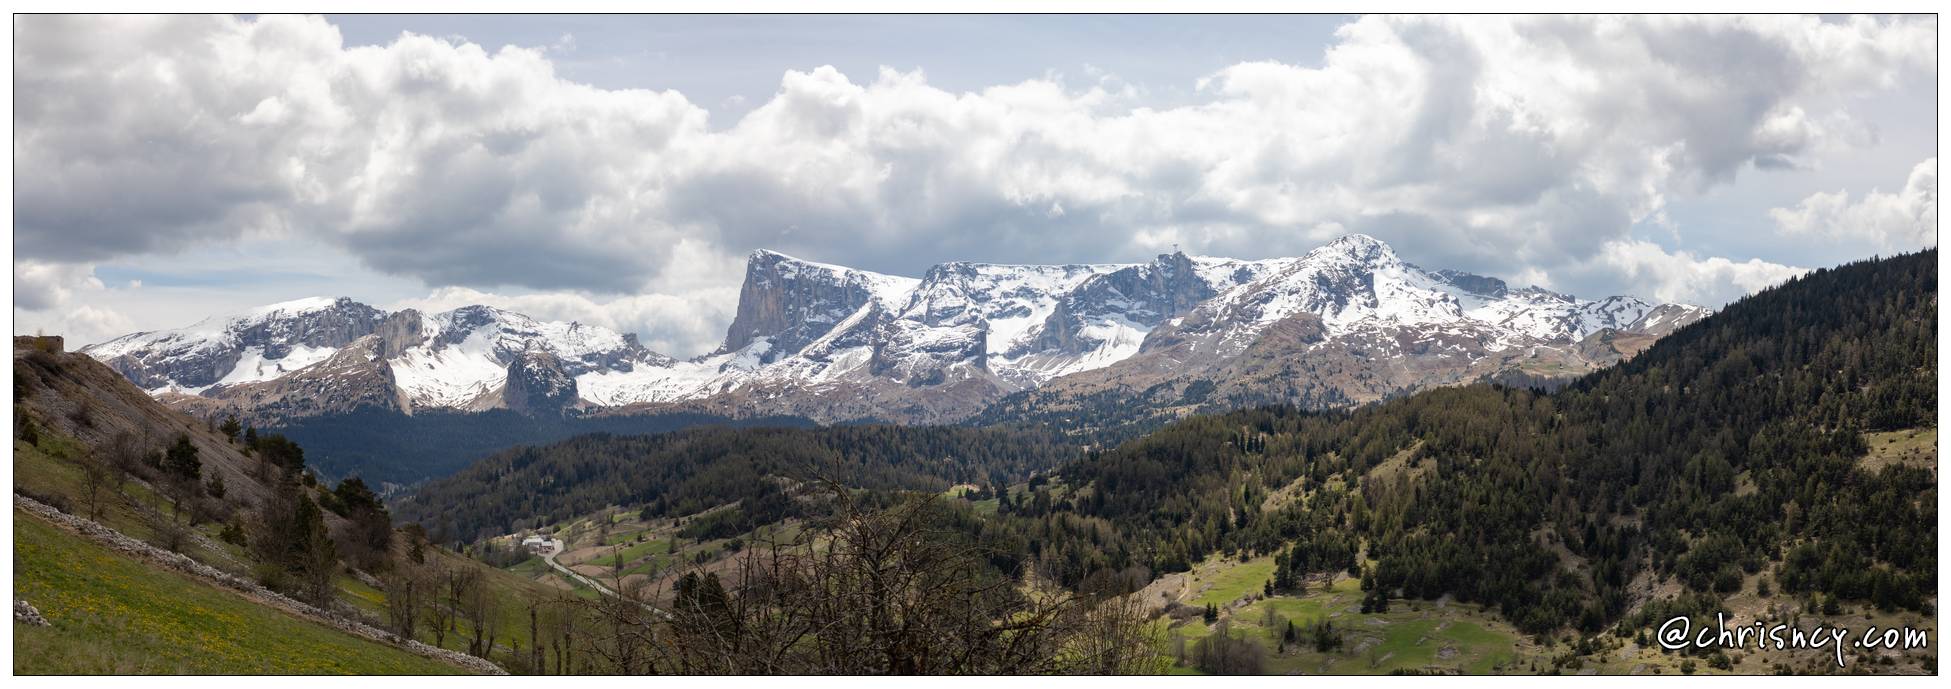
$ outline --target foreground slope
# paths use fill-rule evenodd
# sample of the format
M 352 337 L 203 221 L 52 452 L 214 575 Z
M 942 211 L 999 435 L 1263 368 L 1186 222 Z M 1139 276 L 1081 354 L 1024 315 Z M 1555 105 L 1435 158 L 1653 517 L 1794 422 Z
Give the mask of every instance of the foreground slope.
M 45 626 L 14 624 L 14 673 L 19 674 L 459 674 L 461 668 L 344 633 L 322 623 L 262 606 L 237 594 L 176 573 L 158 571 L 134 559 L 62 531 L 27 512 L 14 511 L 15 599 L 29 601 L 50 624 Z
M 394 533 L 385 512 L 355 484 L 317 485 L 300 459 L 300 448 L 273 436 L 251 442 L 166 408 L 90 357 L 62 351 L 59 338 L 15 338 L 13 471 L 16 512 L 15 588 L 17 599 L 37 607 L 51 626 L 16 623 L 16 671 L 36 673 L 495 673 L 517 664 L 504 646 L 462 655 L 457 631 L 440 644 L 430 631 L 421 644 L 400 637 L 421 637 L 419 630 L 396 627 L 381 588 L 396 589 L 374 576 L 399 577 L 423 560 L 493 585 L 497 571 L 452 555 L 408 531 Z M 516 639 L 514 614 L 524 600 L 549 595 L 504 576 L 489 600 L 505 611 L 504 636 Z

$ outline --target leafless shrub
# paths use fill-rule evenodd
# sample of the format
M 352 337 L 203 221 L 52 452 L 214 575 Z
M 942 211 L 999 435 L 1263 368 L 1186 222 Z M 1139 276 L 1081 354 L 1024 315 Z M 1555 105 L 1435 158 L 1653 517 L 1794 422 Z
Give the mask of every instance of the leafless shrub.
M 1153 671 L 1157 643 L 1142 605 L 1128 592 L 1118 590 L 1081 594 L 1003 576 L 986 566 L 987 553 L 963 533 L 941 524 L 942 508 L 933 498 L 919 497 L 882 511 L 858 508 L 843 490 L 835 492 L 833 517 L 798 531 L 790 539 L 752 542 L 728 563 L 697 567 L 671 580 L 670 591 L 651 592 L 636 584 L 581 606 L 596 622 L 585 630 L 586 648 L 612 672 L 702 674 L 1108 674 Z

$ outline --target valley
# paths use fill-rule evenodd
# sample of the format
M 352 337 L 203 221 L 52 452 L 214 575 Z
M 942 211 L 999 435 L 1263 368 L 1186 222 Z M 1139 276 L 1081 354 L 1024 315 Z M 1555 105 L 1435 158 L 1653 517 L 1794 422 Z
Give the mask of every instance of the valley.
M 264 665 L 294 672 L 422 672 L 430 657 L 404 652 L 407 639 L 516 673 L 868 673 L 1505 674 L 1930 673 L 1934 655 L 1892 651 L 1851 654 L 1842 668 L 1820 651 L 1667 652 L 1647 640 L 1671 616 L 1907 627 L 1935 634 L 1935 529 L 1885 529 L 1886 523 L 1935 523 L 1935 252 L 1926 252 L 1815 272 L 1677 328 L 1628 358 L 1549 389 L 1460 380 L 1359 405 L 1266 404 L 1212 413 L 1181 403 L 1175 416 L 1114 443 L 1061 424 L 1018 422 L 978 426 L 681 423 L 512 444 L 383 500 L 356 477 L 321 481 L 304 446 L 268 428 L 197 416 L 51 339 L 17 338 L 16 494 L 315 606 L 326 616 L 396 633 L 394 646 L 280 616 L 295 643 L 348 646 L 338 665 Z M 96 558 L 84 571 L 55 566 L 58 533 L 16 514 L 30 578 L 18 580 L 56 630 L 31 632 L 29 671 L 226 668 L 215 658 L 281 651 L 219 633 L 181 601 L 236 595 L 192 582 L 132 590 L 111 580 L 143 563 Z M 64 658 L 63 643 L 145 647 L 147 618 L 188 625 L 215 654 Z M 471 421 L 539 418 L 503 409 L 375 417 L 443 419 L 464 436 Z M 82 621 L 107 604 L 123 633 Z M 180 456 L 197 457 L 198 481 L 182 482 Z M 235 615 L 287 614 L 234 600 Z M 980 632 L 1001 620 L 1023 621 L 1002 637 Z M 585 410 L 576 419 L 635 418 Z M 110 603 L 75 595 L 103 590 Z
M 1085 448 L 1078 459 L 986 481 L 948 475 L 897 490 L 932 492 L 945 528 L 973 539 L 994 564 L 1042 587 L 1126 591 L 1152 615 L 1163 670 L 1202 672 L 1199 642 L 1225 630 L 1256 648 L 1214 641 L 1202 671 L 1629 674 L 1929 672 L 1930 655 L 1879 653 L 1855 656 L 1841 669 L 1819 651 L 1674 654 L 1645 641 L 1664 616 L 1727 613 L 1739 620 L 1780 620 L 1935 630 L 1934 532 L 1889 531 L 1881 523 L 1933 523 L 1936 460 L 1933 387 L 1934 276 L 1927 253 L 1823 272 L 1756 296 L 1656 343 L 1640 356 L 1550 393 L 1488 384 L 1433 390 L 1348 411 L 1273 407 L 1192 417 L 1113 448 Z M 803 473 L 785 469 L 775 521 L 723 520 L 756 504 L 726 491 L 675 510 L 649 486 L 610 492 L 598 511 L 559 513 L 542 522 L 501 522 L 503 540 L 541 531 L 566 535 L 569 566 L 667 592 L 686 571 L 730 576 L 770 529 L 824 533 L 822 498 Z M 592 445 L 573 452 L 542 450 L 512 464 L 490 463 L 428 486 L 429 501 L 456 506 L 492 501 L 472 473 L 528 485 L 584 462 Z M 1816 327 L 1791 338 L 1756 337 L 1785 307 Z M 1323 621 L 1338 625 L 1342 645 L 1286 642 L 1285 622 L 1311 635 Z M 672 538 L 687 527 L 735 525 L 670 556 Z M 831 446 L 845 464 L 881 454 L 857 441 Z M 1600 432 L 1606 428 L 1642 429 L 1626 436 Z M 624 452 L 652 464 L 657 453 Z
M 1191 683 L 1446 682 L 1426 677 L 1824 677 L 1940 675 L 1940 173 L 1942 16 L 1910 0 L 1880 12 L 1347 12 L 1074 3 L 1056 12 L 913 4 L 540 10 L 328 12 L 97 12 L 56 4 L 12 14 L 11 407 L 13 673 L 22 685 L 339 683 L 711 685 L 888 676 L 903 684 L 1124 684 L 1128 675 Z

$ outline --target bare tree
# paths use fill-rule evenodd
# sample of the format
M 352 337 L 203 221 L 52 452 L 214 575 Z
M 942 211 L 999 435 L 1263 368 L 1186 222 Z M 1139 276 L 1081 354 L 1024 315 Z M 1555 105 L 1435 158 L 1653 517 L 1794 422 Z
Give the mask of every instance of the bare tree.
M 566 595 L 556 607 L 529 601 L 532 668 L 559 673 L 594 671 L 618 674 L 1114 674 L 1155 672 L 1158 668 L 1158 631 L 1135 592 L 1148 577 L 1141 572 L 1108 573 L 1103 584 L 1077 593 L 1044 581 L 1015 578 L 990 566 L 991 553 L 944 517 L 949 514 L 935 498 L 921 495 L 884 509 L 862 507 L 846 490 L 836 490 L 827 502 L 832 516 L 811 521 L 781 538 L 780 531 L 758 536 L 732 559 L 689 565 L 689 570 L 651 585 L 646 578 L 617 578 L 616 591 L 590 600 Z
M 611 668 L 614 673 L 623 675 L 646 674 L 655 671 L 651 650 L 656 644 L 656 614 L 646 601 L 654 597 L 645 581 L 640 580 L 618 581 L 614 596 L 601 596 L 585 604 L 584 609 L 591 614 L 597 624 L 585 630 L 590 636 L 587 649 Z
M 469 647 L 469 654 L 486 659 L 494 647 L 497 629 L 496 602 L 490 591 L 479 579 L 478 572 L 467 570 L 471 582 L 463 596 L 463 614 L 467 619 L 472 636 Z
M 529 664 L 531 672 L 535 674 L 543 674 L 543 650 L 544 638 L 541 634 L 539 620 L 539 610 L 543 604 L 543 599 L 539 597 L 528 597 L 527 602 L 527 609 L 529 620 L 529 637 L 531 644 Z
M 145 444 L 133 431 L 123 430 L 113 435 L 102 451 L 105 464 L 124 478 L 138 471 L 148 453 L 144 448 Z
M 1257 675 L 1263 673 L 1265 664 L 1265 650 L 1260 644 L 1242 635 L 1233 635 L 1229 621 L 1223 619 L 1215 627 L 1212 634 L 1198 641 L 1193 648 L 1194 663 L 1201 671 L 1215 675 Z
M 83 493 L 89 518 L 99 520 L 104 506 L 109 497 L 120 493 L 122 485 L 119 474 L 104 457 L 91 452 L 82 454 L 79 460 L 82 473 Z
M 1073 669 L 1085 674 L 1110 675 L 1148 674 L 1157 671 L 1160 659 L 1158 654 L 1159 628 L 1149 623 L 1150 618 L 1144 605 L 1136 593 L 1103 596 L 1082 611 L 1072 647 L 1081 666 Z
M 167 550 L 180 553 L 188 545 L 190 537 L 190 528 L 174 517 L 164 513 L 159 508 L 146 506 L 142 511 L 144 520 L 154 534 L 155 544 Z
M 422 573 L 408 566 L 397 566 L 384 578 L 386 611 L 390 627 L 402 638 L 412 638 L 417 627 L 419 613 L 424 605 L 430 586 Z
M 862 510 L 844 490 L 833 493 L 834 517 L 799 531 L 789 541 L 757 543 L 740 554 L 727 584 L 716 572 L 693 571 L 676 579 L 656 649 L 659 662 L 671 672 L 713 674 L 1034 674 L 1151 672 L 1155 643 L 1138 602 L 1127 594 L 1085 596 L 1034 582 L 1019 582 L 988 567 L 988 551 L 970 542 L 965 532 L 942 524 L 943 509 L 934 497 L 917 497 L 885 510 Z
M 447 593 L 454 590 L 455 575 L 453 569 L 439 564 L 433 564 L 428 567 L 428 594 L 424 596 L 425 612 L 424 620 L 428 628 L 434 635 L 435 645 L 444 648 L 446 636 L 453 628 L 458 607 L 450 602 L 452 595 Z
M 564 675 L 573 673 L 575 657 L 574 642 L 581 627 L 579 623 L 581 606 L 573 604 L 573 599 L 555 607 L 560 614 L 557 630 L 558 634 L 553 637 L 559 639 L 554 645 L 556 674 Z

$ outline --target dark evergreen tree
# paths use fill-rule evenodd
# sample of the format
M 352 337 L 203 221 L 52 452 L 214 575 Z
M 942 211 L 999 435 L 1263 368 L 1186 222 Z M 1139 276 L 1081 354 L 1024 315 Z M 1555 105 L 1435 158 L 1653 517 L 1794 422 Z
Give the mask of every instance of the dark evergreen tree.
M 179 434 L 169 448 L 165 451 L 161 464 L 164 471 L 177 480 L 194 482 L 200 478 L 202 465 L 198 455 L 198 450 L 186 434 Z

